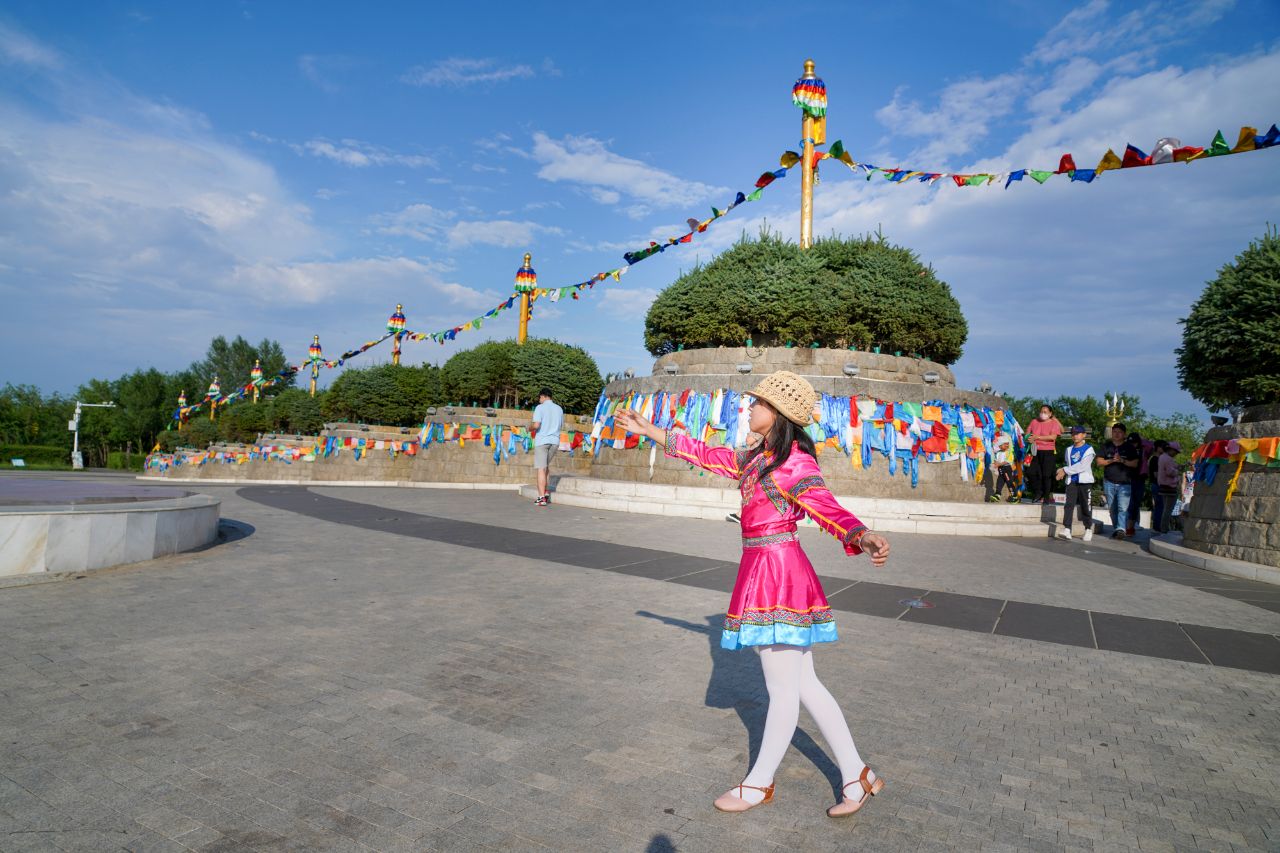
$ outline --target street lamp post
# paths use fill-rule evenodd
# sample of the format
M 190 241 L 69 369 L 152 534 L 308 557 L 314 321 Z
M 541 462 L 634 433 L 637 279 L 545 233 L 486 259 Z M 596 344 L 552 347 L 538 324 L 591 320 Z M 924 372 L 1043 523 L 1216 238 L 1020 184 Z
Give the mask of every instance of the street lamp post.
M 78 447 L 78 428 L 83 408 L 113 408 L 117 405 L 113 402 L 106 402 L 95 404 L 76 401 L 76 406 L 73 418 L 68 424 L 69 431 L 74 433 L 73 441 L 72 464 L 74 470 L 82 470 L 84 466 L 82 456 Z

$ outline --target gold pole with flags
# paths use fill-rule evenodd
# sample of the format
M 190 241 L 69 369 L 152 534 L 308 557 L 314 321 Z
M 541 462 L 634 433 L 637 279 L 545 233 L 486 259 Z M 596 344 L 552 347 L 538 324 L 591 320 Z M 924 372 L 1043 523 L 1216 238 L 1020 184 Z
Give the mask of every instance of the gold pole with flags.
M 401 349 L 401 340 L 403 336 L 406 324 L 406 319 L 403 313 L 403 304 L 397 304 L 396 309 L 389 319 L 386 327 L 388 331 L 393 333 L 393 340 L 392 361 L 394 365 L 400 365 Z
M 532 296 L 537 280 L 535 271 L 531 266 L 531 253 L 525 253 L 522 266 L 516 273 L 515 289 L 520 294 L 520 312 L 517 341 L 518 345 L 522 345 L 527 341 Z
M 796 88 L 803 87 L 810 92 L 821 92 L 822 104 L 820 108 L 800 104 L 802 109 L 802 146 L 800 248 L 807 249 L 813 245 L 813 189 L 816 177 L 814 154 L 816 145 L 825 144 L 825 83 L 816 77 L 814 60 L 809 59 L 804 62 L 804 73 Z
M 323 358 L 323 354 L 318 334 L 313 336 L 313 342 L 309 349 L 309 360 L 311 364 L 310 393 L 311 398 L 315 396 L 319 366 Z
M 252 401 L 255 405 L 259 402 L 260 390 L 260 386 L 263 381 L 263 373 L 260 364 L 260 360 L 256 359 L 254 367 L 251 371 L 252 397 Z

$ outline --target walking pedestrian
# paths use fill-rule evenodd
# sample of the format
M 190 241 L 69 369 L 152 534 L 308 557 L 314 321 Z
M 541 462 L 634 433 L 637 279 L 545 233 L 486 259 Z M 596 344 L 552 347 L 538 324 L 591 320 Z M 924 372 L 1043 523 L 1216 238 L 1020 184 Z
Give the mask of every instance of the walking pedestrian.
M 553 401 L 551 389 L 545 387 L 540 390 L 539 405 L 534 409 L 532 426 L 535 434 L 533 444 L 538 493 L 535 504 L 539 506 L 549 506 L 551 500 L 549 492 L 549 465 L 560 445 L 560 434 L 564 421 L 564 410 Z

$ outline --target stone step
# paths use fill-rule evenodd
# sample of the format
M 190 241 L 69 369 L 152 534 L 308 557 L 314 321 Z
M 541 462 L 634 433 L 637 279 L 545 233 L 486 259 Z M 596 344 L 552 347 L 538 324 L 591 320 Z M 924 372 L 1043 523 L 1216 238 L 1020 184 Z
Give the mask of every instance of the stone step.
M 1061 520 L 1063 510 L 1060 504 L 1047 507 L 1038 504 L 976 503 L 878 498 L 862 496 L 837 496 L 860 517 L 871 517 L 979 524 L 1013 524 L 1036 525 L 1043 533 L 1043 525 Z M 675 486 L 564 476 L 556 479 L 555 492 L 566 498 L 570 495 L 592 499 L 601 509 L 620 500 L 644 503 L 681 503 L 690 507 L 707 508 L 712 512 L 694 517 L 711 517 L 718 513 L 734 511 L 741 505 L 737 489 Z M 1142 526 L 1147 526 L 1149 511 L 1143 511 L 1140 521 Z M 1095 506 L 1095 517 L 1104 514 Z
M 1057 526 L 1051 519 L 1040 520 L 1040 506 L 996 505 L 839 497 L 840 501 L 871 527 L 882 531 L 972 536 L 1041 537 L 1051 536 Z M 731 490 L 628 483 L 580 478 L 560 477 L 553 495 L 554 502 L 563 505 L 623 512 L 719 520 L 742 507 L 738 493 Z M 1032 510 L 1035 514 L 1018 516 L 983 513 L 987 510 L 1015 509 Z M 520 488 L 521 495 L 529 499 L 536 498 L 536 487 L 525 485 Z

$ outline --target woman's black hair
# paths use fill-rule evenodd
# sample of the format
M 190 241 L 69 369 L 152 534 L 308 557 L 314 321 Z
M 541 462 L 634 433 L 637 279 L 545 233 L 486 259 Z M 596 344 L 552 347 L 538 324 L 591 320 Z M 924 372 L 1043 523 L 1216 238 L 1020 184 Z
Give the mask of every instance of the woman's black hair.
M 804 430 L 782 415 L 774 407 L 775 415 L 774 424 L 768 435 L 752 449 L 746 459 L 747 464 L 766 450 L 772 451 L 773 457 L 760 474 L 761 479 L 783 465 L 789 457 L 794 443 L 801 451 L 816 458 L 816 450 L 812 439 Z

